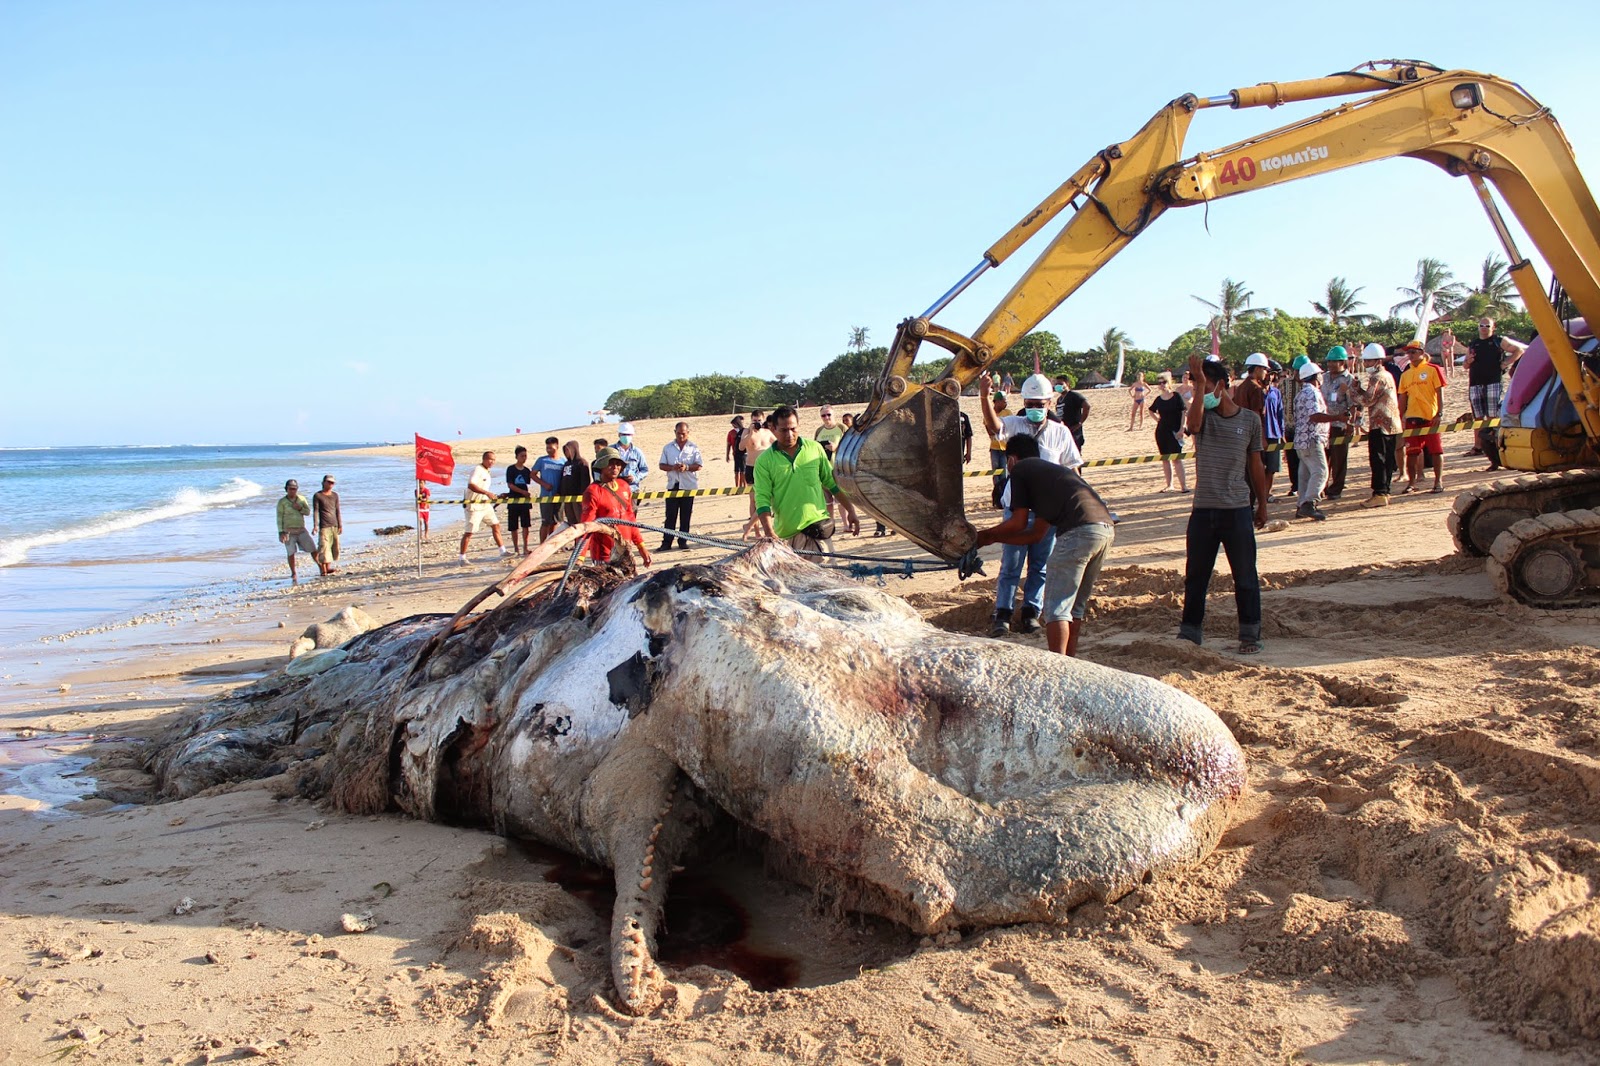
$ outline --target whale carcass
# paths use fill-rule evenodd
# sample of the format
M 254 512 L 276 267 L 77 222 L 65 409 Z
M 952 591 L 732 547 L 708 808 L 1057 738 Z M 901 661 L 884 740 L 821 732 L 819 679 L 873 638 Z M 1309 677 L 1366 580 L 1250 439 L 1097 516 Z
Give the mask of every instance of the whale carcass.
M 1242 753 L 1226 726 L 1204 705 L 1161 682 L 1030 648 L 939 631 L 900 599 L 804 561 L 780 545 L 766 542 L 713 565 L 680 565 L 637 576 L 615 568 L 582 569 L 559 591 L 551 584 L 478 615 L 412 617 L 356 637 L 321 672 L 276 675 L 222 699 L 159 748 L 153 764 L 168 795 L 188 794 L 226 779 L 280 772 L 291 755 L 308 761 L 304 787 L 355 813 L 397 808 L 420 818 L 475 825 L 557 846 L 614 869 L 617 889 L 611 932 L 611 973 L 623 1007 L 648 1012 L 664 988 L 653 953 L 668 877 L 702 827 L 725 814 L 754 834 L 777 867 L 831 892 L 844 906 L 889 917 L 919 932 L 1062 919 L 1085 899 L 1119 897 L 1148 876 L 1193 864 L 1213 849 L 1246 782 Z

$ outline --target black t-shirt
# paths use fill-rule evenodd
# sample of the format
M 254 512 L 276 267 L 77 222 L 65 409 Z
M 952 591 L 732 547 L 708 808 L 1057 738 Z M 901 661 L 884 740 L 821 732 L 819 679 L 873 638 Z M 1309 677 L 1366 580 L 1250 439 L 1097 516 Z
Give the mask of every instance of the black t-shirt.
M 1013 468 L 1010 475 L 1012 510 L 1025 508 L 1063 531 L 1093 523 L 1111 524 L 1112 520 L 1109 510 L 1097 493 L 1074 471 L 1043 459 L 1032 458 L 1019 461 Z
M 974 434 L 969 416 L 964 412 L 959 412 L 960 428 L 961 441 L 965 442 L 971 440 Z
M 514 464 L 506 467 L 506 480 L 508 487 L 527 489 L 532 482 L 532 468 L 526 465 L 518 465 Z M 520 506 L 532 504 L 531 496 L 522 496 L 514 494 L 512 506 Z
M 1176 435 L 1181 427 L 1186 407 L 1180 395 L 1175 393 L 1165 398 L 1157 396 L 1148 409 L 1157 416 L 1157 429 Z
M 557 492 L 563 496 L 581 495 L 591 482 L 590 463 L 580 458 L 576 460 L 565 459 Z
M 1472 363 L 1469 369 L 1469 386 L 1481 386 L 1500 383 L 1504 378 L 1503 363 L 1504 353 L 1501 347 L 1502 337 L 1497 334 L 1488 338 L 1478 337 L 1470 341 L 1467 346 L 1473 352 Z

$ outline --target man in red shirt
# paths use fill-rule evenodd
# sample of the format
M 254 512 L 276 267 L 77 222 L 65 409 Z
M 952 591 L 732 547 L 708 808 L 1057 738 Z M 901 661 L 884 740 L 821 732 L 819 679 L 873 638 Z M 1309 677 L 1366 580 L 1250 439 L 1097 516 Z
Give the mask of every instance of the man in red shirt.
M 600 450 L 594 463 L 598 479 L 585 490 L 581 522 L 589 522 L 604 518 L 610 518 L 637 521 L 630 486 L 618 476 L 627 464 L 618 451 L 608 447 Z M 614 525 L 612 529 L 620 539 L 628 540 L 635 545 L 646 567 L 653 561 L 636 526 Z M 600 534 L 589 536 L 587 550 L 596 561 L 605 562 L 612 558 L 613 538 Z

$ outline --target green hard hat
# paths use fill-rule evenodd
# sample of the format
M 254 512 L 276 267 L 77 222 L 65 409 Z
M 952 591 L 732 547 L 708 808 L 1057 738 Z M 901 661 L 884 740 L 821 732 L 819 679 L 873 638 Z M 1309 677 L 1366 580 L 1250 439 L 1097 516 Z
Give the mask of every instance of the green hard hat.
M 1341 345 L 1334 345 L 1328 352 L 1325 358 L 1325 362 L 1348 361 L 1349 356 L 1345 347 Z
M 1291 368 L 1298 371 L 1299 367 L 1310 361 L 1308 355 L 1302 353 L 1295 356 L 1291 363 Z

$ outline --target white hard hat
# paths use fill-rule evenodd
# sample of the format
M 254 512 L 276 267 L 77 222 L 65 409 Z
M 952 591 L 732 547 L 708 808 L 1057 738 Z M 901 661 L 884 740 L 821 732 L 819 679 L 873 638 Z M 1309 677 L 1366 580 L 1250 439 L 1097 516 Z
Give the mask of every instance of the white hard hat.
M 1300 367 L 1298 373 L 1300 380 L 1305 381 L 1317 376 L 1321 373 L 1321 368 L 1312 361 L 1308 361 Z
M 617 429 L 618 435 L 633 435 L 634 429 L 630 422 L 623 422 L 618 425 Z
M 1024 382 L 1021 388 L 1021 394 L 1024 400 L 1041 400 L 1050 398 L 1053 394 L 1053 385 L 1049 378 L 1042 374 L 1035 374 L 1028 377 Z
M 1244 362 L 1244 366 L 1248 368 L 1255 367 L 1269 368 L 1270 364 L 1268 359 L 1263 353 L 1255 352 L 1247 356 Z
M 1366 345 L 1362 351 L 1362 357 L 1363 361 L 1381 361 L 1385 359 L 1387 354 L 1383 346 L 1373 342 Z

